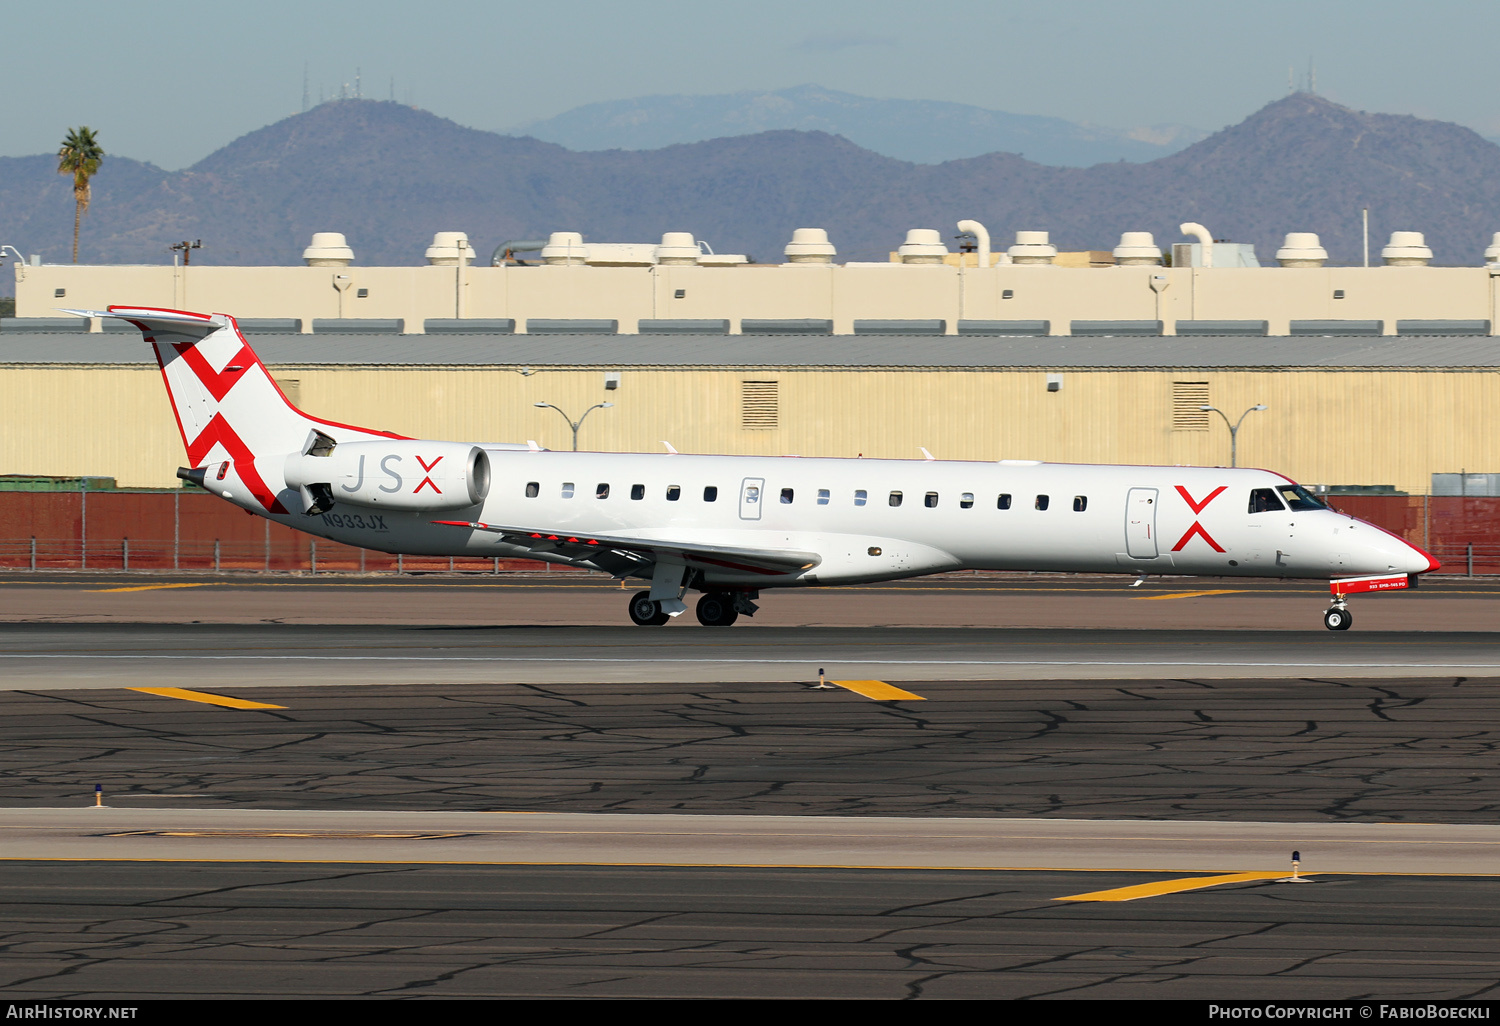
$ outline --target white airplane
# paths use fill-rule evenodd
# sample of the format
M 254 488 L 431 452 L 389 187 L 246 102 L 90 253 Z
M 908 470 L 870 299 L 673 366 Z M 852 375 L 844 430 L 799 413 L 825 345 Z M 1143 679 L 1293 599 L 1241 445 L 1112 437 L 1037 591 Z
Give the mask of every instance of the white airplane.
M 316 419 L 288 402 L 229 315 L 113 306 L 104 312 L 68 312 L 129 320 L 155 349 L 191 464 L 177 473 L 245 510 L 322 538 L 390 553 L 539 559 L 651 582 L 629 599 L 629 616 L 638 625 L 660 625 L 683 612 L 688 591 L 702 592 L 695 612 L 704 625 L 726 626 L 753 612 L 762 589 L 875 582 L 963 569 L 1320 579 L 1330 580 L 1332 604 L 1323 617 L 1329 630 L 1348 629 L 1350 594 L 1405 588 L 1440 565 L 1430 555 L 1378 527 L 1330 510 L 1298 484 L 1277 473 L 1249 469 L 914 460 L 553 452 L 530 446 L 423 440 Z

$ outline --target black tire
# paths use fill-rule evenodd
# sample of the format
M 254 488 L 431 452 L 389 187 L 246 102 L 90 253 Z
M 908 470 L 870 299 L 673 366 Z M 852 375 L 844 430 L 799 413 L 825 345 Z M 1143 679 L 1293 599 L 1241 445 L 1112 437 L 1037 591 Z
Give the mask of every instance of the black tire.
M 668 614 L 662 611 L 659 604 L 651 599 L 649 591 L 642 591 L 634 594 L 629 600 L 628 609 L 631 620 L 638 626 L 661 626 L 668 622 L 670 618 Z
M 706 593 L 699 600 L 696 607 L 696 612 L 699 622 L 705 626 L 730 626 L 737 620 L 739 613 L 735 610 L 732 597 L 723 593 Z
M 1348 609 L 1334 607 L 1326 611 L 1324 615 L 1325 626 L 1330 630 L 1339 631 L 1348 630 L 1352 624 L 1352 616 Z

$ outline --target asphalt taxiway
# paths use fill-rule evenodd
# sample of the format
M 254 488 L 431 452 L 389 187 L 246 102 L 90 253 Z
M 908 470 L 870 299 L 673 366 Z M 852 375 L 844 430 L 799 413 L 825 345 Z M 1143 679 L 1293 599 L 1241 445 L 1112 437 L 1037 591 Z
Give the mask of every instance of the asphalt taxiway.
M 1469 998 L 1500 995 L 1500 782 L 1500 646 L 1488 583 L 1453 582 L 1355 603 L 1356 629 L 1332 634 L 1316 619 L 1325 597 L 1304 585 L 1153 582 L 1147 595 L 1110 581 L 974 579 L 768 596 L 762 616 L 730 629 L 619 627 L 624 596 L 594 580 L 319 580 L 60 575 L 0 579 L 0 991 L 13 998 L 307 995 Z M 1312 884 L 1281 884 L 1295 849 Z M 814 690 L 819 667 L 837 686 Z

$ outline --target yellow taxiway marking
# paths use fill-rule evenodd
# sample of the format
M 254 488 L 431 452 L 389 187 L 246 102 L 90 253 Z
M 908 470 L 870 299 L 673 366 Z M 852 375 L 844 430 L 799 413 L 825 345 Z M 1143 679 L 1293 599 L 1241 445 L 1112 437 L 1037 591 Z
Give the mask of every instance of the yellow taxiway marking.
M 149 687 L 135 687 L 130 690 L 167 697 L 237 709 L 251 710 L 282 709 L 287 708 L 282 706 L 256 702 L 192 690 L 170 687 L 157 688 Z
M 848 681 L 832 680 L 831 683 L 876 701 L 915 700 L 925 700 L 923 696 L 917 695 L 901 689 L 882 681 L 874 680 L 864 680 Z
M 185 588 L 208 586 L 212 582 L 193 582 L 189 583 L 173 583 L 94 589 L 87 590 L 97 593 L 128 592 Z
M 1282 878 L 1288 875 L 1285 871 L 1272 872 L 1251 872 L 1204 877 L 1196 877 L 1156 882 L 1061 897 L 1052 900 L 1067 901 L 1126 901 L 1217 886 L 1234 883 Z
M 1231 594 L 1247 593 L 1248 589 L 1234 589 L 1232 590 L 1206 590 L 1179 592 L 1156 595 L 1137 595 L 1132 598 L 1146 600 L 1162 600 Z

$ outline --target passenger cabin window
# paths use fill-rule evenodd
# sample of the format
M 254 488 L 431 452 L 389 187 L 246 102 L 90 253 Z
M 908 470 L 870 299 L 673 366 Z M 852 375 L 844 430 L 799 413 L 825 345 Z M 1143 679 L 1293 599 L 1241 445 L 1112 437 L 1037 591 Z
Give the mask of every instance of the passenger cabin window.
M 1325 505 L 1303 487 L 1299 485 L 1284 485 L 1277 489 L 1292 511 L 1299 511 L 1325 509 Z
M 610 493 L 610 485 L 607 483 L 600 483 L 596 485 L 596 499 L 607 499 Z
M 1253 514 L 1264 512 L 1283 511 L 1285 507 L 1277 496 L 1274 489 L 1268 488 L 1251 490 L 1248 508 L 1248 512 Z
M 1043 494 L 1038 494 L 1035 499 L 1035 510 L 1043 511 L 1048 509 L 1050 502 L 1050 496 Z
M 575 486 L 573 482 L 564 482 L 561 487 L 561 497 L 566 499 L 568 498 L 572 498 L 574 494 Z
M 634 484 L 631 488 L 631 494 L 630 496 L 632 500 L 643 500 L 645 496 L 645 484 Z
M 525 487 L 525 495 L 529 498 L 534 498 L 539 496 L 540 487 L 538 482 L 528 482 Z
M 937 508 L 939 500 L 939 493 L 935 492 L 927 492 L 924 497 L 924 505 L 928 508 Z
M 783 504 L 792 504 L 794 497 L 794 488 L 782 488 L 780 492 L 780 502 Z
M 677 485 L 669 485 L 666 490 L 666 497 L 667 501 L 678 501 L 681 493 L 681 488 Z
M 1001 493 L 997 499 L 997 509 L 1002 510 L 1007 510 L 1011 508 L 1012 502 L 1012 496 L 1007 493 Z
M 854 504 L 857 506 L 864 506 L 867 502 L 867 491 L 863 489 L 855 490 L 854 497 Z
M 888 502 L 891 507 L 899 507 L 902 503 L 902 492 L 898 491 L 891 491 Z
M 1083 512 L 1086 510 L 1088 501 L 1087 496 L 1074 496 L 1073 503 L 1073 510 L 1076 512 Z
M 960 504 L 960 508 L 967 509 L 972 508 L 974 504 L 974 494 L 966 492 L 961 495 Z
M 830 501 L 830 491 L 827 489 L 819 489 L 817 495 L 817 505 L 828 505 Z
M 717 500 L 718 490 L 716 486 L 705 486 L 703 493 L 703 501 L 708 502 L 713 502 Z

